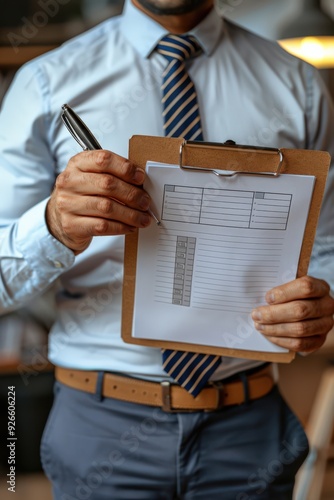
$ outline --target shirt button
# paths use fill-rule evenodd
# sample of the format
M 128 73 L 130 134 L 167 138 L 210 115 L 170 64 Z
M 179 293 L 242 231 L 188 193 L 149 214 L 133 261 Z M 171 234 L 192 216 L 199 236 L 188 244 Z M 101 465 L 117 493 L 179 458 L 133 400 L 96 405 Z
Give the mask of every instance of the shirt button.
M 53 262 L 55 268 L 62 268 L 64 267 L 62 263 L 61 262 L 56 260 L 56 261 Z

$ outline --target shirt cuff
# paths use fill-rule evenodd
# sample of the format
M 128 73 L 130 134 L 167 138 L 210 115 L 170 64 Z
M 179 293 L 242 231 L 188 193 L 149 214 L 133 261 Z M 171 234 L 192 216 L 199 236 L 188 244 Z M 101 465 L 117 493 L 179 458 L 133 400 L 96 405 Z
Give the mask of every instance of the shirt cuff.
M 18 248 L 23 257 L 37 274 L 53 274 L 58 275 L 71 267 L 75 260 L 75 256 L 73 252 L 51 235 L 48 229 L 45 218 L 45 212 L 49 197 L 26 212 L 20 219 L 17 224 L 17 242 Z
M 334 237 L 332 236 L 322 237 L 317 237 L 315 242 L 313 248 L 311 259 L 309 267 L 308 274 L 317 278 L 325 280 L 329 284 L 331 288 L 331 293 L 334 297 Z

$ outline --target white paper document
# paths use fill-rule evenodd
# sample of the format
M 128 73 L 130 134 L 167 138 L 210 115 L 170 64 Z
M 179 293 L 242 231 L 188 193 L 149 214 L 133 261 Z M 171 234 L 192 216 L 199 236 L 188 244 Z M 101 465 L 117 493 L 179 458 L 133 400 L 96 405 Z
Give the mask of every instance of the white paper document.
M 162 222 L 159 226 L 152 222 L 150 227 L 139 231 L 133 327 L 133 337 L 138 338 L 193 343 L 202 345 L 271 352 L 288 352 L 271 343 L 255 329 L 250 314 L 255 307 L 265 304 L 265 294 L 271 288 L 294 279 L 296 275 L 300 252 L 315 180 L 314 176 L 284 175 L 276 177 L 253 175 L 237 175 L 230 178 L 218 177 L 209 171 L 205 172 L 185 170 L 176 165 L 166 165 L 149 162 L 147 166 L 147 178 L 144 187 L 152 198 L 151 208 Z

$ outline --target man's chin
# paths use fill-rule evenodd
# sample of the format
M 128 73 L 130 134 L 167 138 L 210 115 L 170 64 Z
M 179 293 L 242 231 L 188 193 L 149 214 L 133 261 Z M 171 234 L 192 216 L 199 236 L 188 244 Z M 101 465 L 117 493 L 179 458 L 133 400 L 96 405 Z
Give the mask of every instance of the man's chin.
M 177 2 L 171 2 L 159 0 L 137 0 L 137 2 L 143 9 L 156 15 L 180 15 L 189 13 L 198 9 L 198 7 L 206 3 L 206 0 L 180 0 Z

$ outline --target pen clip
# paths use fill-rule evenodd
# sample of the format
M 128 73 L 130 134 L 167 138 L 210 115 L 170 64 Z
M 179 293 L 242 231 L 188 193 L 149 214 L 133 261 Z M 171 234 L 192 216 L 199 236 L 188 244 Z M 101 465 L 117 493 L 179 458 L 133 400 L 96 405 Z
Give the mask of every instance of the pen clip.
M 84 151 L 99 149 L 102 149 L 101 145 L 98 142 L 92 133 L 87 127 L 77 114 L 66 104 L 62 106 L 62 111 L 61 118 L 66 127 L 72 136 Z
M 88 151 L 89 149 L 83 142 L 79 136 L 76 133 L 68 119 L 66 115 L 62 114 L 61 117 L 64 124 L 72 136 L 84 151 Z

